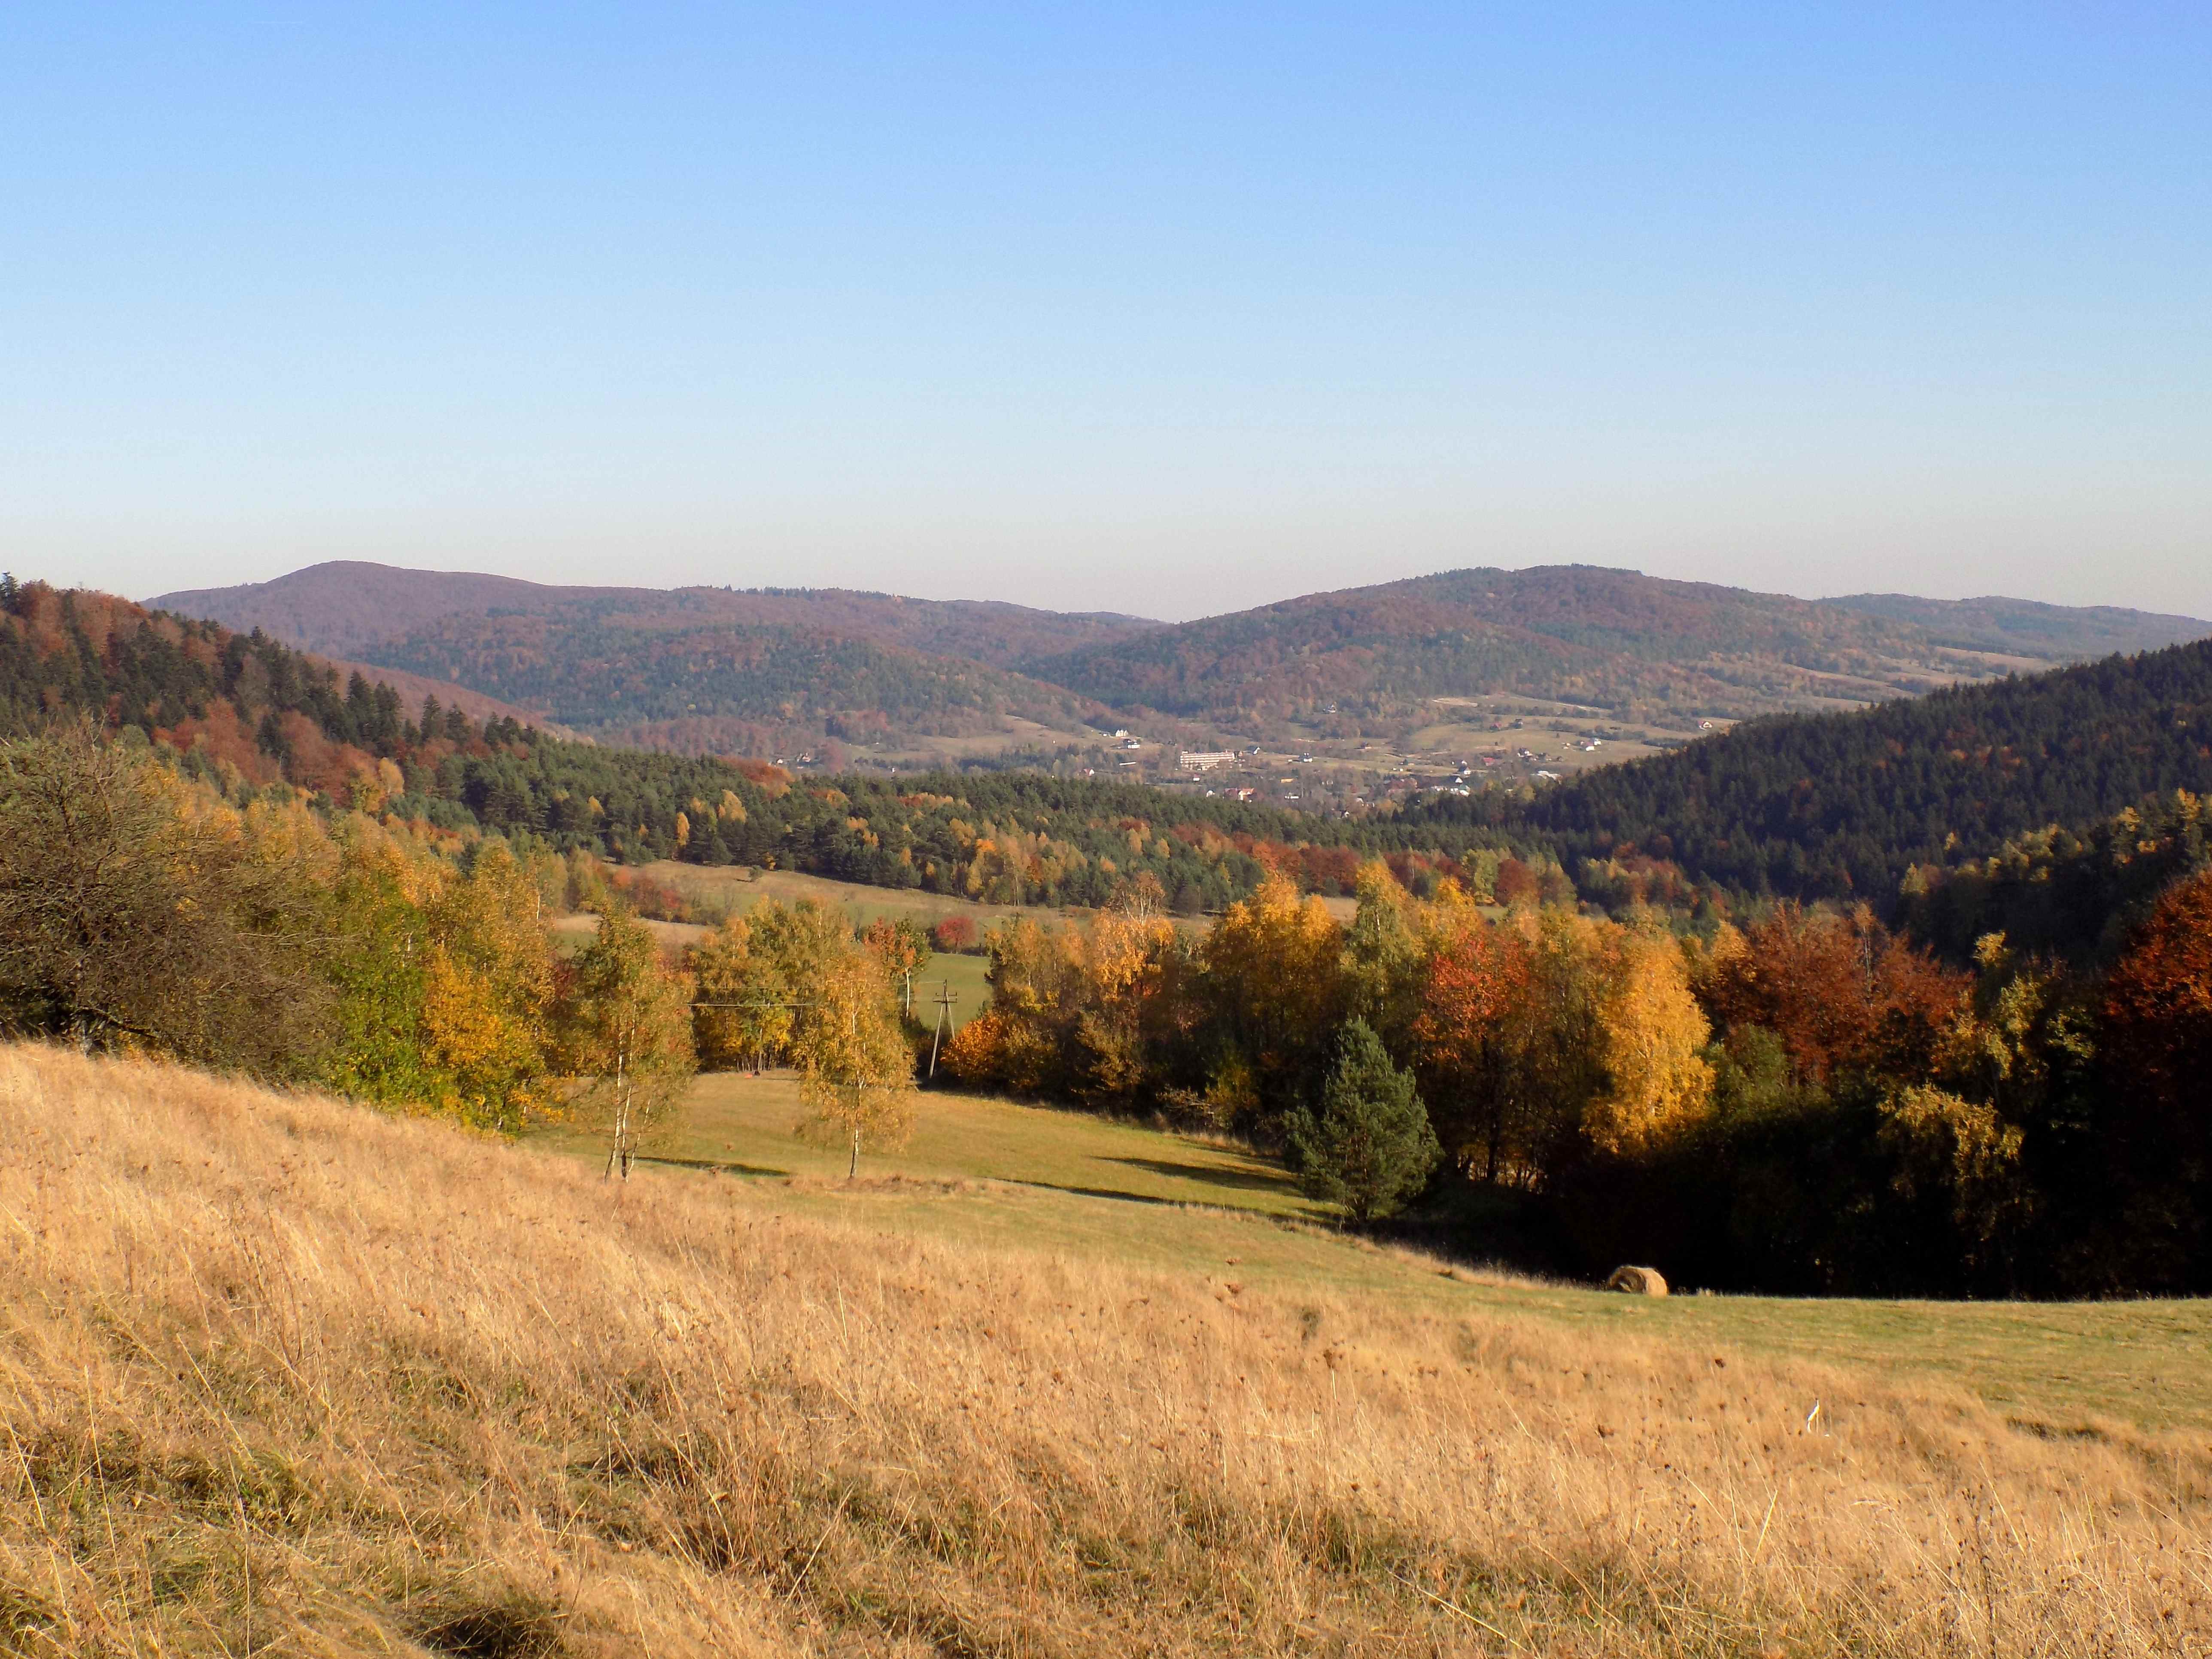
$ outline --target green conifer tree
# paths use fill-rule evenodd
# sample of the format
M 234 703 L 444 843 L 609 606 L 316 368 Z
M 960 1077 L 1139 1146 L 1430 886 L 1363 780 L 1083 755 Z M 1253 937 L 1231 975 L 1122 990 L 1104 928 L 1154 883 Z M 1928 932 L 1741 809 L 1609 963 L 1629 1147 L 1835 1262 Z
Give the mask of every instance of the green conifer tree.
M 1351 1218 L 1364 1222 L 1391 1214 L 1425 1184 L 1443 1153 L 1410 1073 L 1395 1067 L 1376 1032 L 1357 1018 L 1347 1021 L 1339 1034 L 1336 1057 L 1323 1089 L 1318 1114 L 1303 1107 L 1291 1115 L 1288 1126 L 1291 1149 L 1308 1195 L 1340 1206 Z

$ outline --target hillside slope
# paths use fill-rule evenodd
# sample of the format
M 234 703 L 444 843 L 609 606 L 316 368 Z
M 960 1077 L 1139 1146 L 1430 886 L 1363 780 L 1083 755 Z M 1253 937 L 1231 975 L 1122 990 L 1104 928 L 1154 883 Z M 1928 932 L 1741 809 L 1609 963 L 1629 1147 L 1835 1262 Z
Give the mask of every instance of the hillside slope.
M 1359 738 L 1408 736 L 1445 703 L 1502 696 L 1561 703 L 1662 732 L 1787 710 L 1846 708 L 2211 633 L 2212 624 L 2106 608 L 2075 610 L 2002 599 L 1948 602 L 1871 595 L 1821 603 L 1589 567 L 1467 570 L 1299 599 L 1171 627 L 1115 615 L 1066 615 L 994 602 L 933 601 L 838 591 L 550 586 L 500 578 L 343 562 L 317 566 L 261 585 L 163 594 L 154 605 L 480 690 L 608 739 L 684 750 L 790 751 L 847 735 L 889 757 L 943 738 L 995 738 L 1000 749 L 1075 739 L 1111 709 L 1208 746 L 1234 736 L 1356 750 Z
M 830 590 L 805 592 L 550 586 L 497 577 L 337 562 L 247 587 L 170 592 L 148 603 L 156 608 L 266 633 L 295 647 L 347 653 L 384 668 L 471 690 L 609 742 L 689 753 L 799 754 L 831 739 L 873 745 L 888 753 L 945 752 L 933 739 L 987 738 L 1018 746 L 1051 734 L 1074 740 L 1106 712 L 1085 698 L 1006 671 L 1016 656 L 1124 636 L 1151 626 L 1129 617 L 1051 613 L 993 602 L 939 602 Z
M 1409 823 L 1487 824 L 1545 837 L 1570 861 L 1643 853 L 1676 861 L 1695 878 L 1753 892 L 1891 903 L 1913 866 L 1943 866 L 1996 853 L 2008 839 L 2057 824 L 2080 830 L 2154 796 L 2212 791 L 2212 640 L 1977 686 L 1960 687 L 1847 714 L 1774 716 L 1696 743 L 1674 755 L 1589 772 L 1522 803 L 1496 797 L 1436 802 L 1408 811 Z
M 1875 1650 L 1907 1659 L 1972 1650 L 1990 1659 L 2192 1652 L 2211 1635 L 2201 1448 L 2022 1432 L 1960 1396 L 1651 1337 L 1578 1338 L 1468 1304 L 1455 1318 L 1021 1250 L 915 1242 L 886 1223 L 926 1188 L 846 1188 L 842 1213 L 789 1214 L 783 1188 L 650 1171 L 611 1190 L 586 1166 L 308 1097 L 273 1095 L 192 1074 L 21 1048 L 0 1053 L 0 1366 L 12 1455 L 0 1465 L 0 1632 L 23 1655 L 359 1653 L 472 1655 L 988 1655 L 1595 1652 L 1623 1656 Z
M 0 737 L 32 730 L 57 716 L 91 716 L 114 736 L 173 750 L 183 771 L 242 805 L 280 781 L 309 793 L 331 810 L 354 809 L 457 830 L 530 831 L 563 852 L 578 848 L 623 863 L 661 858 L 796 869 L 835 878 L 1018 903 L 1104 905 L 1127 883 L 1149 875 L 1178 910 L 1216 909 L 1249 891 L 1271 866 L 1298 870 L 1326 891 L 1347 891 L 1360 854 L 1408 850 L 1391 820 L 1326 821 L 1266 807 L 1095 779 L 1057 778 L 1030 771 L 795 778 L 766 763 L 567 742 L 510 717 L 477 722 L 444 697 L 436 708 L 408 706 L 391 688 L 341 679 L 326 664 L 270 639 L 146 610 L 109 595 L 0 578 Z M 1488 836 L 1425 831 L 1420 848 L 1462 850 Z
M 1325 724 L 1333 703 L 1340 720 L 1374 728 L 1411 714 L 1431 699 L 1504 693 L 1595 707 L 1617 715 L 1692 728 L 1698 718 L 1743 718 L 1787 708 L 1861 705 L 2076 655 L 2061 638 L 2032 662 L 1986 660 L 1990 647 L 1948 643 L 1922 622 L 1710 585 L 1662 580 L 1629 571 L 1576 566 L 1513 570 L 1472 569 L 1301 599 L 1023 661 L 1024 671 L 1117 706 L 1139 706 L 1261 730 Z
M 2108 654 L 2137 653 L 2212 637 L 2212 623 L 2198 618 L 2105 606 L 2066 607 L 1994 596 L 1948 602 L 1893 593 L 1867 593 L 1821 600 L 1820 605 L 1909 622 L 1926 629 L 1941 642 L 1990 653 L 2016 653 L 2038 659 L 2085 659 Z
M 362 562 L 331 562 L 259 584 L 170 592 L 145 601 L 149 607 L 217 621 L 240 631 L 258 627 L 287 643 L 319 652 L 378 656 L 374 650 L 453 618 L 524 616 L 560 619 L 575 627 L 589 618 L 630 629 L 689 630 L 711 625 L 794 628 L 1004 667 L 1017 659 L 1132 635 L 1158 626 L 1140 618 L 1103 613 L 1060 613 L 995 601 L 939 601 L 837 589 L 798 590 L 546 585 L 489 574 L 407 569 Z
M 1107 712 L 1085 698 L 962 657 L 928 653 L 812 628 L 605 614 L 448 617 L 370 650 L 379 662 L 429 678 L 476 687 L 614 743 L 682 752 L 796 753 L 825 737 L 898 748 L 924 738 L 999 732 L 1011 717 L 1076 736 Z

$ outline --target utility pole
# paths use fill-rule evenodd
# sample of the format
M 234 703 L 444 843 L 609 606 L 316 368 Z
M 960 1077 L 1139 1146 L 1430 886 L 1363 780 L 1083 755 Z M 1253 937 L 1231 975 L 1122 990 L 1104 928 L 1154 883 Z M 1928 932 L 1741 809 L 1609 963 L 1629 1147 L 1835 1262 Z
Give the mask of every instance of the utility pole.
M 939 1011 L 938 1019 L 933 1031 L 933 1039 L 928 1076 L 933 1079 L 939 1047 L 939 1040 L 953 1005 L 957 1000 L 957 994 L 951 993 L 948 981 L 940 981 L 940 997 L 934 1000 Z

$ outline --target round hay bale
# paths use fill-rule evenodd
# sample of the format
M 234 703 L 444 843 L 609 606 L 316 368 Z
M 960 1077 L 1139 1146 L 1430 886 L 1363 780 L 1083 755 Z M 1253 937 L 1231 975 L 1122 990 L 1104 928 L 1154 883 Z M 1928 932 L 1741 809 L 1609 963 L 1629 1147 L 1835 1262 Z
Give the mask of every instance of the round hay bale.
M 1662 1275 L 1656 1269 L 1646 1267 L 1625 1265 L 1616 1269 L 1605 1284 L 1607 1289 L 1625 1293 L 1663 1298 L 1668 1295 L 1668 1287 Z

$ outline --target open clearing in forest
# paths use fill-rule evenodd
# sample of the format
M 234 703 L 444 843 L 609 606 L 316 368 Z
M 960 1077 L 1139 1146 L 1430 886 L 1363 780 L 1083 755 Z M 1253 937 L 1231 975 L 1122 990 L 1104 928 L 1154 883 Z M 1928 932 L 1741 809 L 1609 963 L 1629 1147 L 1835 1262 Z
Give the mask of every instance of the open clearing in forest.
M 927 928 L 948 916 L 964 915 L 975 921 L 979 935 L 1005 920 L 1024 917 L 1050 927 L 1085 919 L 1093 913 L 1084 908 L 989 903 L 915 889 L 884 888 L 788 871 L 693 865 L 664 860 L 641 867 L 654 880 L 673 885 L 713 909 L 746 910 L 766 898 L 789 903 L 804 897 L 842 910 L 860 927 L 880 918 L 912 921 Z M 1356 901 L 1349 896 L 1330 896 L 1323 901 L 1340 921 L 1349 921 L 1356 911 Z M 1178 926 L 1199 933 L 1211 927 L 1210 916 L 1172 917 Z
M 2082 1304 L 1898 1302 L 1694 1295 L 1650 1300 L 1471 1267 L 1349 1237 L 1334 1228 L 1274 1161 L 1205 1139 L 1066 1111 L 937 1089 L 918 1096 L 915 1134 L 902 1147 L 866 1151 L 859 1183 L 846 1186 L 844 1150 L 811 1145 L 793 1133 L 805 1112 L 792 1076 L 714 1073 L 699 1078 L 684 1111 L 653 1149 L 672 1173 L 746 1177 L 726 1187 L 735 1202 L 844 1216 L 916 1235 L 1203 1274 L 1214 1280 L 1369 1297 L 1436 1313 L 1470 1309 L 1597 1334 L 1613 1333 L 1849 1366 L 1961 1387 L 2035 1433 L 2094 1436 L 2119 1427 L 2182 1431 L 2212 1443 L 2212 1300 Z M 544 1144 L 591 1156 L 598 1144 L 570 1130 L 541 1131 Z

